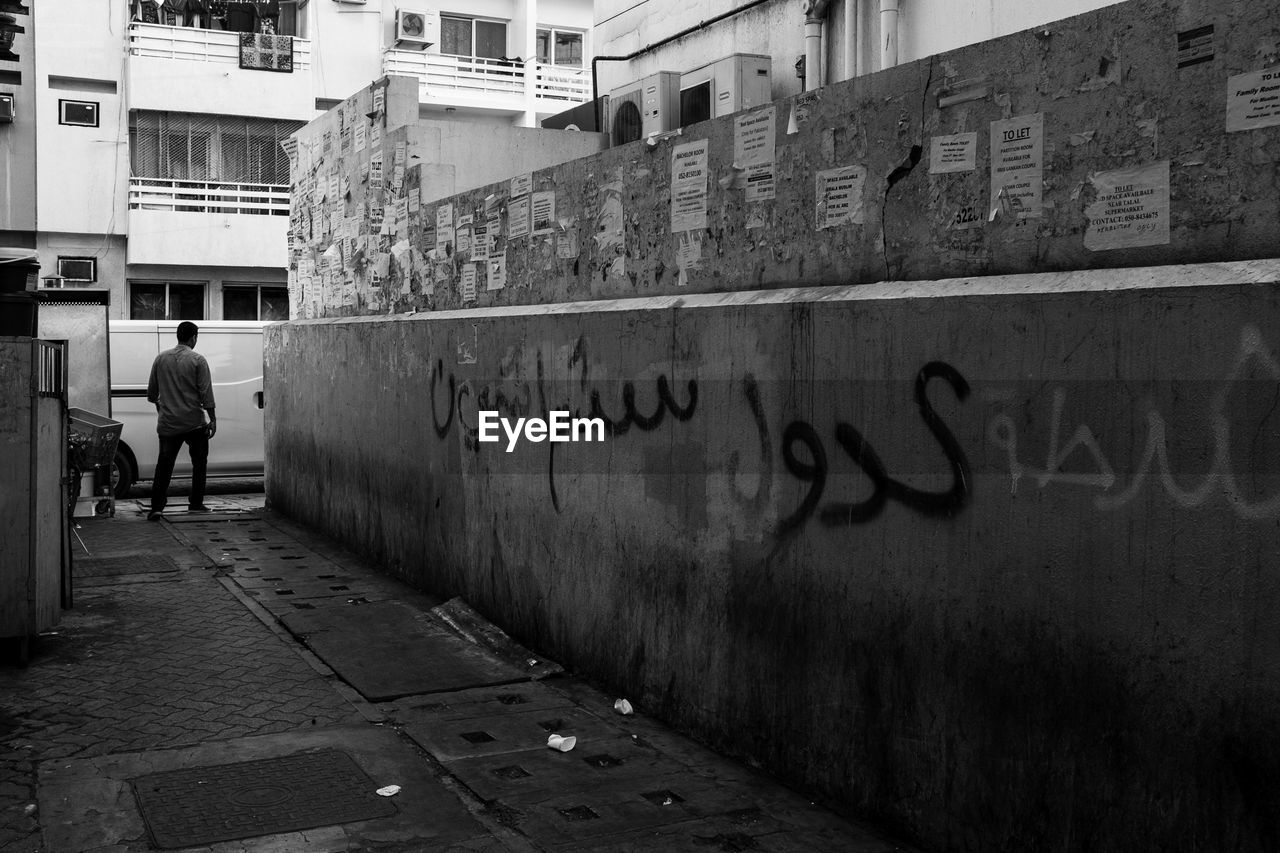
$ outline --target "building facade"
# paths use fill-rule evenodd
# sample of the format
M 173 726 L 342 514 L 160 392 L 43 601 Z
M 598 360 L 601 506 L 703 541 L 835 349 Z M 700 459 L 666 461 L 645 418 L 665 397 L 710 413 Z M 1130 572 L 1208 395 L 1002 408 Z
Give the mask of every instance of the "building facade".
M 748 94 L 744 103 L 730 76 L 742 76 L 742 64 L 723 62 L 734 55 L 763 59 L 768 71 L 766 102 L 1044 24 L 1113 4 L 1118 0 L 1047 0 L 963 2 L 948 0 L 708 0 L 677 4 L 664 0 L 600 0 L 595 5 L 596 84 L 601 94 L 627 95 L 637 82 L 660 83 L 658 75 L 673 75 L 670 117 L 644 129 L 661 131 L 762 103 Z M 685 99 L 683 120 L 677 117 L 680 93 L 707 82 L 712 77 L 719 109 L 700 109 L 697 93 Z
M 38 249 L 46 285 L 111 289 L 111 317 L 122 319 L 280 319 L 288 316 L 286 272 L 289 219 L 289 160 L 281 143 L 311 119 L 387 72 L 417 77 L 423 117 L 523 126 L 588 100 L 591 5 L 583 0 L 498 0 L 429 9 L 410 0 L 267 0 L 65 0 L 32 4 L 14 41 L 14 60 L 0 56 L 0 95 L 13 95 L 15 121 L 0 128 L 0 153 L 6 185 L 0 223 L 0 245 Z

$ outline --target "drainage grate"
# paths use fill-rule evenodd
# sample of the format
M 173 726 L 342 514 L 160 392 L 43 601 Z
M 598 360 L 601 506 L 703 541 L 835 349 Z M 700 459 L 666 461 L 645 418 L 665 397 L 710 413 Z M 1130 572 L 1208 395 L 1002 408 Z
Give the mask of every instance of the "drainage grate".
M 154 844 L 162 850 L 195 846 L 390 816 L 397 811 L 393 803 L 376 795 L 376 786 L 348 755 L 335 749 L 278 758 L 159 773 L 131 780 L 144 818 Z
M 491 772 L 495 775 L 505 779 L 512 779 L 528 778 L 531 774 L 518 765 L 513 765 L 505 767 L 493 769 Z
M 586 805 L 560 809 L 557 810 L 566 820 L 575 822 L 579 821 L 597 819 L 601 816 Z
M 165 573 L 178 571 L 178 567 L 172 558 L 164 555 L 151 553 L 140 553 L 114 557 L 84 558 L 74 560 L 75 575 L 81 577 L 102 577 L 149 573 Z

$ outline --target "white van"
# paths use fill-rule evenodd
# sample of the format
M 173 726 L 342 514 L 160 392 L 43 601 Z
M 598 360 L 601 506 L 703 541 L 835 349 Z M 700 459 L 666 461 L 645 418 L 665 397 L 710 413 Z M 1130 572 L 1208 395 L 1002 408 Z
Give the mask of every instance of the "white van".
M 268 322 L 250 321 L 196 321 L 199 331 L 196 352 L 206 357 L 212 375 L 218 430 L 210 445 L 207 474 L 208 478 L 260 476 L 264 472 L 263 385 L 262 331 Z M 159 449 L 156 407 L 145 398 L 152 362 L 159 353 L 177 345 L 176 331 L 180 321 L 113 321 L 109 323 L 112 417 L 123 424 L 112 474 L 116 495 L 122 497 L 135 482 L 153 480 Z M 175 465 L 174 477 L 190 477 L 191 470 L 189 455 L 184 445 Z

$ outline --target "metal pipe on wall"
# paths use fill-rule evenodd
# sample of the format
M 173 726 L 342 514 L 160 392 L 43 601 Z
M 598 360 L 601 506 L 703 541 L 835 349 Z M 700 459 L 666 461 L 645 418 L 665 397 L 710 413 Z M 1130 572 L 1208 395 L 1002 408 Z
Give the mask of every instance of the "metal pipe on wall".
M 810 0 L 805 10 L 805 66 L 804 89 L 808 91 L 818 88 L 826 82 L 823 42 L 823 26 L 830 0 Z
M 889 68 L 898 65 L 898 34 L 899 0 L 880 0 L 881 58 L 881 69 Z
M 859 72 L 857 65 L 858 53 L 858 0 L 843 0 L 843 13 L 844 35 L 842 58 L 842 71 L 844 79 L 851 79 L 857 76 Z

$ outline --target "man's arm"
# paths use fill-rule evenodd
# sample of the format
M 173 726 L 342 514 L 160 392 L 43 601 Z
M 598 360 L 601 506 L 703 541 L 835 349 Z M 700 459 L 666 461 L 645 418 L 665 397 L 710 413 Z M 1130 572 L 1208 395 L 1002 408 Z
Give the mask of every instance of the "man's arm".
M 209 420 L 206 426 L 206 433 L 208 438 L 212 438 L 216 433 L 217 429 L 214 398 L 210 370 L 206 361 L 201 358 L 198 379 L 198 385 L 202 406 L 208 414 Z
M 147 387 L 147 400 L 153 404 L 157 403 L 159 396 L 157 369 L 158 357 L 152 364 Z

